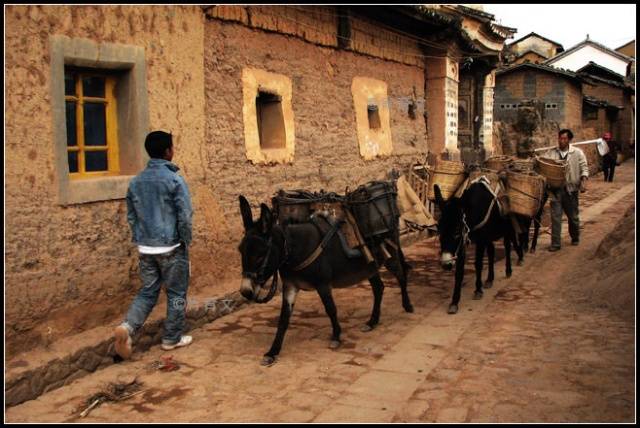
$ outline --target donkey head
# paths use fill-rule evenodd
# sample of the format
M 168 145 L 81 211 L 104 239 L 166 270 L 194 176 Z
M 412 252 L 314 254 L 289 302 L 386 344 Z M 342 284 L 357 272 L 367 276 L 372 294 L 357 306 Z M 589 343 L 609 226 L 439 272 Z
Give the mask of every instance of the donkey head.
M 451 270 L 455 264 L 457 250 L 460 244 L 462 237 L 462 216 L 463 212 L 461 198 L 452 197 L 445 202 L 439 187 L 436 183 L 434 186 L 435 199 L 440 211 L 440 217 L 438 221 L 438 230 L 441 249 L 441 265 L 446 270 Z
M 251 300 L 255 298 L 268 279 L 275 275 L 277 269 L 280 264 L 282 253 L 273 238 L 273 214 L 266 204 L 262 203 L 260 218 L 254 223 L 250 206 L 246 198 L 240 194 L 239 199 L 243 223 L 245 231 L 239 247 L 242 263 L 242 279 L 240 291 L 244 297 Z

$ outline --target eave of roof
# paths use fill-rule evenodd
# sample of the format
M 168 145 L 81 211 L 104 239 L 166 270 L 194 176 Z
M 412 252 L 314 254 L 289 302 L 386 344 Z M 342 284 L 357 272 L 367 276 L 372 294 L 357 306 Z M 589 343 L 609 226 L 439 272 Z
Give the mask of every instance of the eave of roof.
M 623 82 L 607 79 L 599 76 L 591 75 L 583 72 L 578 74 L 587 81 L 589 80 L 602 82 L 607 84 L 613 86 L 623 89 L 633 89 L 629 85 Z
M 576 69 L 576 73 L 581 73 L 590 74 L 584 70 L 590 68 L 595 68 L 600 69 L 612 75 L 618 80 L 622 82 L 625 78 L 626 77 L 610 69 L 603 66 L 592 61 L 591 60 L 588 64 L 577 70 Z
M 534 36 L 549 42 L 553 44 L 562 48 L 563 48 L 563 45 L 554 41 L 544 37 L 534 32 L 532 32 L 522 37 L 521 38 L 510 43 L 509 46 L 513 45 L 527 38 Z
M 486 19 L 486 22 L 493 21 L 496 17 L 492 14 L 476 9 L 461 5 L 457 5 L 457 9 L 461 12 L 468 15 L 482 19 Z
M 524 62 L 496 71 L 496 75 L 505 74 L 515 71 L 520 68 L 534 68 L 543 71 L 562 76 L 580 82 L 584 82 L 584 79 L 580 76 L 570 71 L 549 66 L 541 64 L 536 64 L 528 62 Z
M 583 96 L 583 101 L 587 103 L 588 104 L 593 105 L 598 107 L 602 107 L 612 109 L 616 109 L 621 110 L 625 108 L 622 106 L 615 105 L 610 103 L 605 100 L 596 99 L 595 97 L 587 96 Z
M 583 47 L 583 46 L 590 45 L 602 51 L 620 59 L 624 61 L 630 62 L 634 59 L 607 47 L 590 39 L 586 39 L 569 49 L 545 61 L 545 64 L 551 64 L 562 58 Z

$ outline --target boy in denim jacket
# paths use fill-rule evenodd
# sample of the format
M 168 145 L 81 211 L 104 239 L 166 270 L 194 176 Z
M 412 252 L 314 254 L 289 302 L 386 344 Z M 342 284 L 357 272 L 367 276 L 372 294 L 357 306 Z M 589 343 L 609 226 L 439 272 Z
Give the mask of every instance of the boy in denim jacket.
M 188 247 L 191 241 L 192 229 L 192 206 L 188 187 L 185 181 L 177 172 L 179 168 L 171 162 L 174 154 L 171 134 L 161 131 L 155 131 L 148 134 L 145 141 L 145 148 L 150 158 L 146 168 L 130 181 L 126 198 L 127 206 L 127 219 L 132 231 L 132 241 L 138 246 L 140 275 L 142 282 L 142 286 L 129 309 L 124 322 L 115 329 L 115 350 L 124 359 L 130 358 L 132 351 L 132 338 L 140 329 L 156 304 L 160 293 L 161 283 L 165 284 L 167 296 L 167 315 L 164 324 L 164 333 L 161 348 L 167 350 L 189 345 L 193 337 L 181 335 L 185 322 L 185 312 L 189 275 Z

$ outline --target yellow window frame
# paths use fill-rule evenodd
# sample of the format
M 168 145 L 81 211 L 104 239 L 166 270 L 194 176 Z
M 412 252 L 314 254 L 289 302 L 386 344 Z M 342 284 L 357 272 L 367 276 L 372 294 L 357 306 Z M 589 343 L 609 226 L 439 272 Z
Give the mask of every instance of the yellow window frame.
M 117 175 L 120 173 L 119 158 L 119 150 L 117 126 L 117 106 L 115 93 L 116 77 L 106 74 L 83 72 L 73 70 L 75 82 L 75 96 L 65 95 L 65 101 L 75 102 L 76 116 L 76 146 L 67 146 L 67 152 L 78 152 L 78 172 L 68 174 L 71 180 Z M 85 102 L 105 104 L 106 146 L 85 146 L 84 135 L 84 106 Z M 105 81 L 105 98 L 84 96 L 82 82 L 84 77 L 102 77 Z M 107 171 L 86 171 L 85 153 L 89 151 L 107 151 Z

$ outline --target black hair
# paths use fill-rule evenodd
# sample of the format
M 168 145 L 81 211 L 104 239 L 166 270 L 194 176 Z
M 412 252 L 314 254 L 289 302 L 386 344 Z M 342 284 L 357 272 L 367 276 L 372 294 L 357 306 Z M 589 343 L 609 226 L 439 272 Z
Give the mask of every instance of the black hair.
M 567 135 L 569 138 L 569 140 L 572 140 L 574 136 L 571 130 L 567 129 L 562 129 L 558 132 L 558 136 L 560 136 L 563 134 L 567 134 Z
M 145 143 L 145 148 L 148 154 L 152 158 L 157 158 L 162 159 L 167 149 L 172 148 L 172 135 L 163 131 L 153 131 L 146 136 Z

